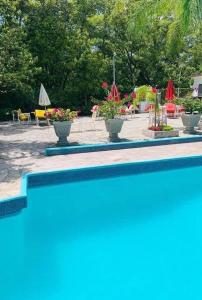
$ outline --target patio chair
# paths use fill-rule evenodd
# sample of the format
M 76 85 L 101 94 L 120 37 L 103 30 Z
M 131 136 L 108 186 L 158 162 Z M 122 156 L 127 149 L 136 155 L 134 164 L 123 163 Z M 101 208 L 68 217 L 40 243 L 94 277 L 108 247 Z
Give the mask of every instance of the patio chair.
M 144 112 L 149 112 L 149 113 L 153 111 L 154 111 L 155 105 L 151 103 L 149 105 L 148 103 L 145 107 Z
M 185 113 L 185 110 L 183 106 L 181 105 L 176 105 L 177 114 L 180 116 L 184 111 Z
M 25 122 L 28 124 L 31 122 L 31 114 L 29 113 L 22 113 L 21 109 L 16 110 L 12 111 L 13 119 L 13 123 L 15 120 L 15 116 L 17 116 L 17 121 L 21 124 Z
M 93 113 L 92 111 L 92 120 L 96 120 L 97 118 L 98 116 L 99 118 L 99 112 L 94 111 Z
M 173 103 L 166 103 L 165 106 L 165 111 L 167 115 L 167 117 L 169 117 L 173 118 L 178 116 L 177 109 L 176 105 Z
M 132 119 L 133 115 L 134 116 L 137 109 L 134 105 L 131 104 L 129 107 L 126 107 L 126 114 L 130 115 Z
M 50 123 L 49 119 L 47 119 L 45 115 L 46 110 L 35 110 L 34 114 L 35 116 L 36 125 L 39 126 L 40 121 L 46 121 L 48 126 L 49 124 L 50 126 Z M 54 109 L 49 109 L 46 111 L 50 112 Z
M 99 106 L 98 105 L 94 105 L 92 109 L 91 108 L 92 116 L 92 120 L 96 121 L 95 120 L 99 117 L 99 111 L 98 110 Z

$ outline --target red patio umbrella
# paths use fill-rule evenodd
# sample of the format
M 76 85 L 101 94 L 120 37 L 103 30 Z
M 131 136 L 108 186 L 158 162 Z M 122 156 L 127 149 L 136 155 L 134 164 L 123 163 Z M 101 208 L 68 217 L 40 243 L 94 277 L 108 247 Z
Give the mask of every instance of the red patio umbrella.
M 169 80 L 168 83 L 166 90 L 166 94 L 165 98 L 168 102 L 172 102 L 175 98 L 175 93 L 174 84 L 172 80 Z
M 115 101 L 118 102 L 122 99 L 120 99 L 120 94 L 118 90 L 118 88 L 115 83 L 116 82 L 114 82 L 111 87 L 111 90 L 109 95 L 108 97 L 109 101 L 110 99 Z

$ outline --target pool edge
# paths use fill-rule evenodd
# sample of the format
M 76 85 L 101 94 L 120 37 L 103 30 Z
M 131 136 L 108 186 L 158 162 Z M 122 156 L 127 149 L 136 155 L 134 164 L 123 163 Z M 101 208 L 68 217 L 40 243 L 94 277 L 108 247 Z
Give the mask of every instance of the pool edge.
M 134 148 L 141 148 L 155 146 L 169 145 L 176 144 L 188 143 L 197 142 L 201 142 L 202 140 L 202 135 L 193 135 L 195 136 L 181 137 L 166 138 L 160 139 L 140 140 L 124 142 L 108 143 L 102 144 L 104 143 L 96 144 L 83 144 L 79 146 L 54 147 L 49 147 L 45 149 L 45 155 L 48 156 L 60 155 L 71 154 L 85 153 L 92 152 L 108 151 L 113 150 L 129 149 Z
M 21 186 L 20 193 L 17 195 L 13 197 L 6 198 L 0 199 L 0 219 L 4 217 L 8 217 L 16 214 L 20 212 L 21 212 L 21 210 L 27 207 L 27 185 L 28 187 L 27 175 L 23 175 L 21 179 Z
M 149 173 L 160 171 L 176 169 L 189 167 L 194 166 L 202 166 L 202 155 L 193 155 L 191 156 L 185 156 L 166 158 L 156 160 L 138 161 L 117 163 L 111 164 L 80 167 L 68 169 L 48 170 L 50 171 L 28 173 L 24 175 L 21 180 L 21 190 L 20 194 L 14 197 L 4 198 L 6 199 L 0 199 L 0 218 L 10 216 L 15 214 L 21 212 L 21 210 L 27 207 L 27 192 L 28 188 L 37 187 L 44 185 L 50 185 L 60 183 L 76 181 L 82 180 L 83 181 L 87 180 L 96 179 L 106 178 L 113 176 L 122 176 L 125 174 L 134 174 Z

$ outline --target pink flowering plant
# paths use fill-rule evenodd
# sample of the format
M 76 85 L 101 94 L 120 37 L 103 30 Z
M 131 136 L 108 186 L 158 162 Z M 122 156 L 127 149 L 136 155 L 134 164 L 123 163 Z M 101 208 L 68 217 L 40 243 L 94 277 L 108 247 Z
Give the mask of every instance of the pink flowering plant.
M 136 98 L 136 93 L 137 92 L 133 91 L 129 94 L 127 92 L 124 96 L 125 101 L 129 103 L 129 104 L 135 106 L 133 107 L 137 107 L 138 103 L 137 99 Z
M 71 111 L 70 109 L 66 109 L 58 108 L 57 109 L 53 109 L 53 111 L 46 112 L 46 118 L 52 121 L 60 122 L 67 121 L 73 121 L 76 117 L 77 119 L 78 113 L 75 111 Z
M 108 85 L 106 82 L 102 82 L 102 87 L 105 91 L 107 96 L 106 99 L 99 104 L 98 109 L 100 116 L 107 120 L 108 119 L 113 119 L 118 118 L 122 115 L 125 115 L 126 113 L 126 108 L 124 105 L 124 104 L 126 101 L 126 99 L 122 100 L 118 100 L 114 98 L 113 97 L 108 89 Z
M 117 102 L 112 99 L 113 100 L 109 100 L 103 101 L 99 107 L 99 111 L 101 116 L 103 116 L 104 119 L 113 119 L 118 118 L 122 115 L 124 115 L 126 114 L 126 110 L 122 101 Z

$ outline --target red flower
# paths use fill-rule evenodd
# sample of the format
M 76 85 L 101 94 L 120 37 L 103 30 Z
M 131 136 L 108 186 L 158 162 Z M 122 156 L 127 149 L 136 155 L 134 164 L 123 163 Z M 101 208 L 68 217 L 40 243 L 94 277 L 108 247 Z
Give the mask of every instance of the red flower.
M 123 108 L 120 109 L 120 114 L 125 114 L 126 112 L 127 111 Z
M 152 92 L 156 94 L 157 93 L 157 89 L 153 87 L 152 88 Z
M 132 99 L 135 99 L 136 97 L 136 93 L 133 91 L 131 94 Z
M 107 96 L 107 100 L 111 101 L 112 99 L 113 101 L 113 98 L 111 94 Z
M 128 99 L 129 95 L 126 93 L 124 96 L 125 99 Z
M 158 126 L 154 127 L 156 126 L 152 126 L 148 128 L 149 130 L 156 131 L 162 131 L 162 127 Z
M 51 112 L 47 112 L 46 110 L 45 115 L 45 117 L 48 118 L 52 117 L 51 116 Z
M 108 83 L 107 82 L 103 82 L 101 86 L 102 86 L 103 89 L 107 89 L 108 87 Z

